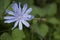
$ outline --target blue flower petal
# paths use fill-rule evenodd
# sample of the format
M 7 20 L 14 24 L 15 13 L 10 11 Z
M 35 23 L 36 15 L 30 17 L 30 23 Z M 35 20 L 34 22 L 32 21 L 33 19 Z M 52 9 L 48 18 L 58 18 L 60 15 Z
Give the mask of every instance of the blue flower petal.
M 17 3 L 12 3 L 12 5 L 11 5 L 15 13 L 16 11 L 17 13 L 18 7 Z
M 25 15 L 29 14 L 32 10 L 32 8 L 30 8 L 25 12 L 24 16 Z
M 27 4 L 24 4 L 22 11 L 22 14 L 24 14 L 27 8 Z
M 23 18 L 24 16 L 23 20 L 31 20 L 35 17 L 34 16 L 30 15 L 24 15 Z
M 29 15 L 28 14 L 27 19 L 32 20 L 34 17 L 35 16 Z
M 15 15 L 13 14 L 15 13 L 9 10 L 6 10 L 6 14 L 7 13 L 11 15 Z
M 12 31 L 18 24 L 18 21 L 16 21 L 13 28 L 12 27 Z
M 19 21 L 19 30 L 22 30 L 22 23 L 23 22 Z
M 22 23 L 27 27 L 29 27 L 30 26 L 28 22 L 24 20 L 22 20 Z
M 16 21 L 18 19 L 11 19 L 4 21 L 4 23 L 10 23 Z
M 21 5 L 20 1 L 19 3 L 18 7 L 19 5 L 18 12 L 20 14 L 21 14 L 21 10 L 22 10 L 20 5 Z
M 16 17 L 10 16 L 5 16 L 4 19 L 14 19 Z

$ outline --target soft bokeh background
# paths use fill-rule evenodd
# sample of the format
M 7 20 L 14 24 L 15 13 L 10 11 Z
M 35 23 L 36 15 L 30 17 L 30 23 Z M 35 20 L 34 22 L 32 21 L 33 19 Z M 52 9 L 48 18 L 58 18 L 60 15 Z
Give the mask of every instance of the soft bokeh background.
M 0 0 L 0 40 L 60 40 L 60 0 Z M 24 27 L 22 31 L 18 29 L 18 27 L 17 25 L 17 28 L 16 28 L 13 30 L 10 29 L 13 27 L 14 23 L 6 24 L 4 22 L 4 18 L 3 20 L 4 16 L 6 16 L 7 15 L 5 11 L 6 11 L 6 9 L 12 10 L 11 6 L 12 2 L 18 2 L 16 3 L 21 2 L 21 6 L 22 8 L 24 4 L 27 3 L 28 4 L 28 8 L 31 7 L 32 7 L 33 10 L 30 14 L 34 15 L 35 17 L 33 20 L 29 21 L 29 22 L 31 26 L 28 28 L 26 28 L 23 24 L 23 28 Z

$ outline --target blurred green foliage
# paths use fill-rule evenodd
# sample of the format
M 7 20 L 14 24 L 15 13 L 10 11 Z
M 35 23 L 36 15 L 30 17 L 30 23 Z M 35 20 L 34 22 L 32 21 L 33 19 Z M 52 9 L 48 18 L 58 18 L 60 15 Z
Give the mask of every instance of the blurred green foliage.
M 0 40 L 60 40 L 60 0 L 0 0 Z M 30 13 L 36 17 L 32 20 L 31 20 L 30 24 L 32 25 L 28 28 L 25 27 L 25 25 L 22 31 L 17 28 L 13 30 L 11 30 L 11 28 L 14 23 L 10 24 L 5 24 L 4 21 L 3 17 L 6 15 L 7 15 L 5 11 L 6 11 L 6 9 L 12 10 L 11 5 L 13 1 L 14 3 L 14 1 L 18 3 L 19 2 L 21 2 L 22 6 L 21 4 L 22 7 L 26 2 L 28 5 L 28 7 L 32 7 L 33 11 Z

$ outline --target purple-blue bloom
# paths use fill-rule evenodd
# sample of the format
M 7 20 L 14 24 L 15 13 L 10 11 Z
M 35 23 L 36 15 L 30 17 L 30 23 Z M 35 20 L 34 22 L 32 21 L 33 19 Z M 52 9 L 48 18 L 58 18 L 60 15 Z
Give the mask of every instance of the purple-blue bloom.
M 6 13 L 10 14 L 12 16 L 6 16 L 3 18 L 7 20 L 4 21 L 4 23 L 8 23 L 15 22 L 14 27 L 13 26 L 12 31 L 18 24 L 19 26 L 19 30 L 22 30 L 23 26 L 22 28 L 22 23 L 27 27 L 29 27 L 30 26 L 28 22 L 26 21 L 31 20 L 35 17 L 29 14 L 32 10 L 32 8 L 27 9 L 27 4 L 24 4 L 23 8 L 21 8 L 20 4 L 21 6 L 21 3 L 17 4 L 18 3 L 12 3 L 12 5 L 13 11 L 7 10 L 6 9 Z

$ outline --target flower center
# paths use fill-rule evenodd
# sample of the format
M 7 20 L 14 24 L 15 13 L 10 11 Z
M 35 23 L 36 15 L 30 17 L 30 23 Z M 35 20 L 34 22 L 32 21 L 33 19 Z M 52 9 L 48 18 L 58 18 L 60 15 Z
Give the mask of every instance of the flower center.
M 18 20 L 21 20 L 22 17 L 18 17 Z
M 23 16 L 18 16 L 18 20 L 22 20 L 23 18 Z

